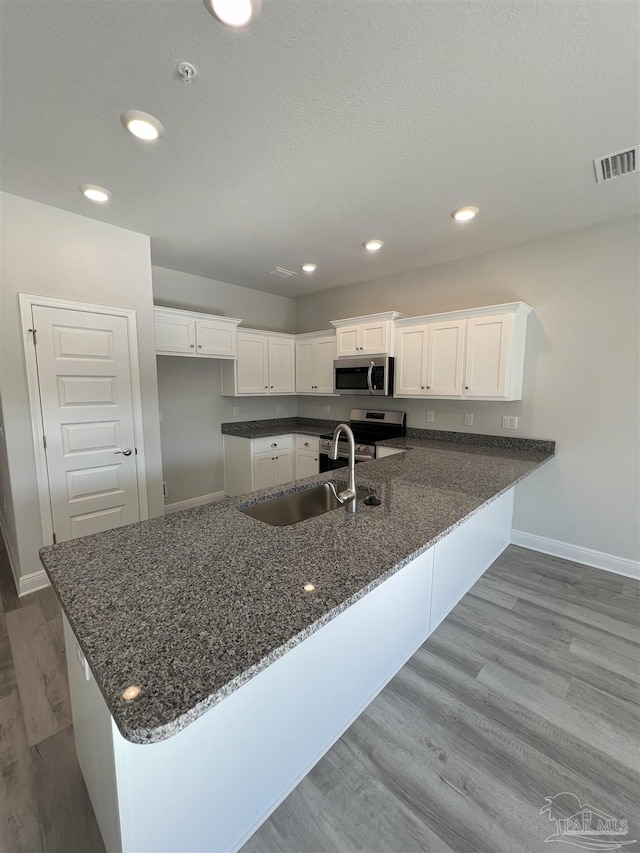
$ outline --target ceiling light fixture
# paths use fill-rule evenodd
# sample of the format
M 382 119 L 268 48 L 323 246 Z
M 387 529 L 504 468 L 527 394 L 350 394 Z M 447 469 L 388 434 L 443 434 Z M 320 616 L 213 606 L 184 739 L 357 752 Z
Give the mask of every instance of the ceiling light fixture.
M 301 269 L 306 273 L 310 273 L 314 272 L 317 268 L 317 264 L 313 263 L 305 263 L 301 265 Z
M 381 240 L 377 239 L 367 240 L 367 241 L 363 243 L 365 249 L 370 252 L 375 252 L 380 250 L 384 244 Z
M 205 5 L 209 12 L 220 22 L 230 27 L 238 29 L 246 27 L 259 15 L 261 8 L 261 0 L 204 0 Z
M 97 203 L 107 203 L 111 197 L 110 191 L 103 187 L 91 184 L 81 184 L 79 187 L 80 192 L 88 199 Z
M 479 208 L 474 206 L 467 206 L 458 208 L 451 212 L 450 216 L 456 221 L 461 222 L 469 221 L 475 217 L 479 211 Z
M 123 125 L 131 134 L 144 141 L 156 141 L 164 132 L 164 127 L 155 117 L 147 113 L 137 110 L 126 110 L 121 115 L 121 121 Z

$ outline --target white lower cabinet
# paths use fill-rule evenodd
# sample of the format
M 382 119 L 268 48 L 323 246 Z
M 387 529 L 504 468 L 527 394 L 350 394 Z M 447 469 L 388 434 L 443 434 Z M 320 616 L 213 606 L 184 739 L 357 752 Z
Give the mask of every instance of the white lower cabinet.
M 295 478 L 300 479 L 318 474 L 319 472 L 319 439 L 317 436 L 295 435 Z
M 257 439 L 250 439 L 224 434 L 225 493 L 230 496 L 242 494 L 290 482 L 294 479 L 294 454 L 293 439 L 291 435 L 274 436 Z

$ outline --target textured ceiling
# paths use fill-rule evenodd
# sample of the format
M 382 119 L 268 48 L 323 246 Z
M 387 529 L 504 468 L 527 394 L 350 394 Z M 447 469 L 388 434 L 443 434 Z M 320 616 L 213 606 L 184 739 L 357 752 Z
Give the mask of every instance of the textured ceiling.
M 635 1 L 459 0 L 264 0 L 262 16 L 246 31 L 235 32 L 220 26 L 197 0 L 4 0 L 0 4 L 1 44 L 1 181 L 3 190 L 151 235 L 153 263 L 232 283 L 293 296 L 471 255 L 638 211 L 638 175 L 596 185 L 591 158 L 639 143 L 639 6 Z M 167 129 L 160 142 L 146 146 L 125 132 L 118 119 L 123 109 L 140 109 L 156 115 Z M 103 184 L 114 193 L 110 204 L 101 208 L 85 200 L 76 189 L 81 182 Z M 267 274 L 276 265 L 295 269 L 305 260 L 319 263 L 317 273 L 283 280 Z M 482 208 L 476 222 L 461 226 L 449 219 L 450 210 L 466 203 Z M 201 75 L 191 84 L 183 84 L 174 71 L 179 60 L 194 62 Z M 384 250 L 374 256 L 360 246 L 369 236 L 385 240 Z

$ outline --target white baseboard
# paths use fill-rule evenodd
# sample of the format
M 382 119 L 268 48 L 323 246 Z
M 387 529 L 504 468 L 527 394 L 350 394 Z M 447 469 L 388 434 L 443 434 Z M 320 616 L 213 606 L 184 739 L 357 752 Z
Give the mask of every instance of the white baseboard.
M 220 492 L 213 493 L 174 503 L 165 505 L 164 509 L 164 513 L 167 514 L 188 509 L 194 507 L 210 503 L 219 501 L 226 497 L 226 493 L 223 491 L 218 491 Z
M 565 559 L 635 579 L 640 580 L 640 561 L 620 557 L 585 547 L 579 546 L 513 529 L 511 539 L 512 544 L 536 551 Z
M 38 570 L 38 571 L 22 576 L 19 581 L 18 586 L 18 594 L 20 597 L 47 587 L 50 585 L 49 579 L 44 570 Z

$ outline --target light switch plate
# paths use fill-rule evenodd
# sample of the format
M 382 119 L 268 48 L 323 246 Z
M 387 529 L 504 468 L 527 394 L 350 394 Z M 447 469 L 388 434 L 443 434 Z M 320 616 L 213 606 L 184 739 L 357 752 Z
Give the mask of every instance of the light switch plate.
M 277 404 L 276 407 L 276 413 L 278 414 L 282 413 L 282 406 L 281 404 Z
M 426 414 L 426 422 L 429 423 L 434 423 L 435 421 L 435 412 L 430 410 L 428 410 Z
M 232 413 L 234 417 L 235 417 L 239 416 L 240 412 L 240 411 L 239 407 L 235 406 L 234 406 L 232 410 Z
M 324 413 L 327 415 L 329 415 L 331 410 L 330 407 L 330 405 L 326 405 L 324 409 Z
M 473 414 L 471 413 L 465 413 L 464 416 L 464 425 L 467 426 L 472 426 L 473 424 Z
M 514 429 L 514 430 L 518 428 L 518 416 L 508 416 L 504 415 L 502 419 L 502 428 L 505 429 Z

